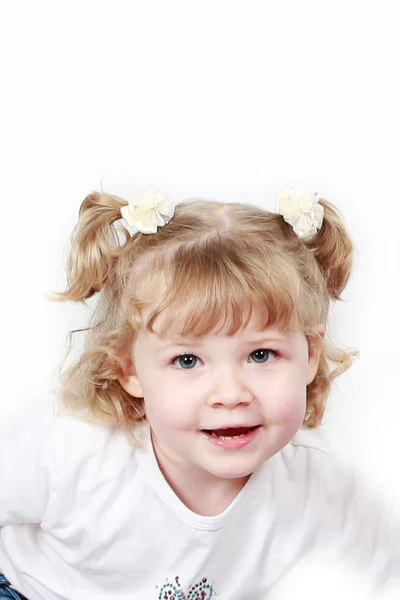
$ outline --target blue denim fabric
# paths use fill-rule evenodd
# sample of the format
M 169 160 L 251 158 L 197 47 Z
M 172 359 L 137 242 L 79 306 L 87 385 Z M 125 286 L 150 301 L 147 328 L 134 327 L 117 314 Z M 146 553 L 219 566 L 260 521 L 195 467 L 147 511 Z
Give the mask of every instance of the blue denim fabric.
M 27 598 L 15 590 L 4 576 L 0 573 L 0 599 L 19 600 L 28 600 Z

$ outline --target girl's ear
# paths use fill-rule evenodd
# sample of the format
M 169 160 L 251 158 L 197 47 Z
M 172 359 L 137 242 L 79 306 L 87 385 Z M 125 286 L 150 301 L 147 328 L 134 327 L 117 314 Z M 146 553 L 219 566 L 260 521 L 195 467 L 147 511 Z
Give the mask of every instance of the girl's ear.
M 126 391 L 132 396 L 139 398 L 143 398 L 143 394 L 141 386 L 138 378 L 134 368 L 133 362 L 131 358 L 127 358 L 123 373 L 119 379 L 119 383 L 123 388 Z
M 325 334 L 325 328 L 320 327 L 317 334 L 312 336 L 307 336 L 309 353 L 308 360 L 308 366 L 307 385 L 311 384 L 315 377 L 318 370 L 319 363 L 323 345 Z

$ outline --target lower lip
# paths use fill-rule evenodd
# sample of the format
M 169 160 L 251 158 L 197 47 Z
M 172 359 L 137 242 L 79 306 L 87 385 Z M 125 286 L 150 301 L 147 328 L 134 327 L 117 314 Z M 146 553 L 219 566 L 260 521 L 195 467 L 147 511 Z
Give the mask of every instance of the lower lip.
M 261 426 L 249 431 L 245 436 L 236 438 L 229 438 L 225 439 L 214 436 L 204 431 L 201 432 L 211 443 L 225 450 L 233 451 L 242 449 L 252 442 L 254 440 L 261 430 Z

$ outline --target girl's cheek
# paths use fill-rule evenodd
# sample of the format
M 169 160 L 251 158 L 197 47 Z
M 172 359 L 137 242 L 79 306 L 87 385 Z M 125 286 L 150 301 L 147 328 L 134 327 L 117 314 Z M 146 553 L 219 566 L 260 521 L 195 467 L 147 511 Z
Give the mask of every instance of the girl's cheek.
M 267 398 L 267 406 L 266 411 L 268 416 L 268 420 L 272 422 L 283 422 L 281 421 L 289 422 L 301 420 L 303 419 L 306 408 L 306 386 L 295 384 L 291 386 L 287 385 L 271 394 Z
M 195 409 L 196 405 L 193 396 L 193 387 L 187 391 L 180 389 L 175 386 L 169 387 L 163 384 L 162 388 L 158 387 L 152 387 L 145 396 L 145 405 L 149 420 L 153 419 L 165 423 L 174 424 L 179 427 L 184 425 Z

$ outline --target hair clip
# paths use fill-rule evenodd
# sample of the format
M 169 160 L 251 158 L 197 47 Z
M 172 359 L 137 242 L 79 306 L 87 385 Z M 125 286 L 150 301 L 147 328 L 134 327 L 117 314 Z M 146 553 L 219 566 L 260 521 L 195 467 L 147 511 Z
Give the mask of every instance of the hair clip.
M 131 228 L 132 227 L 145 234 L 156 233 L 158 228 L 163 226 L 169 223 L 174 214 L 175 206 L 171 199 L 157 190 L 151 185 L 151 190 L 143 194 L 137 200 L 132 200 L 126 205 L 121 208 L 121 214 Z
M 317 192 L 311 192 L 304 186 L 300 184 L 291 184 L 282 189 L 277 198 L 276 205 L 276 212 L 283 216 L 284 220 L 292 226 L 298 237 L 305 241 L 309 241 L 313 239 L 322 226 L 324 215 L 324 207 L 319 202 L 320 198 Z

